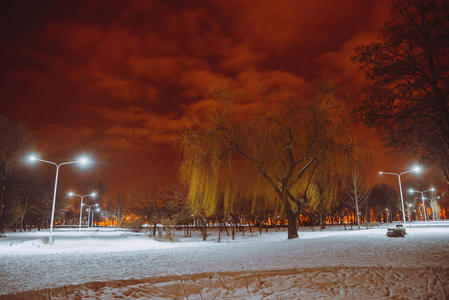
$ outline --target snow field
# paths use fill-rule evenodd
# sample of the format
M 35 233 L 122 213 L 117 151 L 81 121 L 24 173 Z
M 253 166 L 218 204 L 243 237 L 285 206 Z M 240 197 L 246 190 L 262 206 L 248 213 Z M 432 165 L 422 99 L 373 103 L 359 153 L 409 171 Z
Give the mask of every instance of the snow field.
M 172 243 L 148 238 L 145 234 L 107 228 L 96 230 L 54 230 L 55 245 L 47 245 L 43 242 L 49 231 L 18 233 L 13 233 L 0 240 L 0 299 L 77 299 L 111 299 L 116 298 L 141 299 L 317 299 L 447 299 L 449 295 L 449 222 L 429 222 L 429 224 L 414 223 L 405 238 L 386 238 L 386 227 L 371 229 L 345 231 L 340 228 L 327 228 L 323 231 L 313 231 L 309 228 L 301 228 L 299 239 L 286 240 L 286 232 L 252 233 L 237 233 L 235 241 L 223 233 L 219 244 L 217 232 L 212 231 L 208 242 L 202 242 L 198 232 L 193 238 L 182 238 L 182 232 L 176 232 L 179 242 Z

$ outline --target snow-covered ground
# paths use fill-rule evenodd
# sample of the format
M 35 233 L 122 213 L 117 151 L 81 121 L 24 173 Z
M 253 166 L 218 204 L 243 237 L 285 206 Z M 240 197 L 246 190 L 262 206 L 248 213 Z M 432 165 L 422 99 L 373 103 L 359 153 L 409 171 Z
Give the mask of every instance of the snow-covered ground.
M 211 232 L 207 242 L 202 242 L 198 231 L 190 238 L 183 238 L 183 231 L 176 231 L 177 243 L 151 239 L 144 233 L 138 233 L 112 228 L 84 229 L 80 232 L 76 229 L 58 229 L 53 232 L 54 245 L 44 244 L 49 231 L 13 233 L 7 233 L 7 238 L 0 238 L 0 299 L 83 299 L 109 299 L 113 298 L 142 299 L 363 299 L 449 299 L 449 221 L 425 223 L 414 222 L 404 238 L 387 238 L 385 226 L 367 230 L 345 230 L 341 228 L 327 228 L 322 231 L 300 228 L 299 239 L 288 240 L 286 231 L 262 233 L 246 231 L 244 236 L 239 231 L 234 241 L 223 233 L 219 244 L 217 232 Z

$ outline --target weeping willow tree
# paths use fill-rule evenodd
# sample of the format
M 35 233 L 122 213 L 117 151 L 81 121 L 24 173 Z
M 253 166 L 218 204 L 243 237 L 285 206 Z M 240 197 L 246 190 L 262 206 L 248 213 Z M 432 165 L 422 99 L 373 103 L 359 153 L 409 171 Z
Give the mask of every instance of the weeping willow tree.
M 344 138 L 344 112 L 343 106 L 332 85 L 327 85 L 299 100 L 292 97 L 269 97 L 263 94 L 253 96 L 234 93 L 227 89 L 216 90 L 212 96 L 214 103 L 208 119 L 199 126 L 189 128 L 179 136 L 180 162 L 179 176 L 189 187 L 188 200 L 192 206 L 206 214 L 215 214 L 217 209 L 223 209 L 224 216 L 232 211 L 236 201 L 241 197 L 251 199 L 253 210 L 267 204 L 267 200 L 272 201 L 271 205 L 278 207 L 282 215 L 286 215 L 288 222 L 288 239 L 297 238 L 297 216 L 306 197 L 310 181 L 316 168 L 325 158 L 324 153 L 340 148 L 348 142 Z
M 321 164 L 316 168 L 314 176 L 312 177 L 307 190 L 307 197 L 308 201 L 307 204 L 311 210 L 312 215 L 314 220 L 319 219 L 320 228 L 321 230 L 325 228 L 325 220 L 322 218 L 338 204 L 340 193 L 340 179 L 342 176 L 342 159 L 344 156 L 342 152 L 330 151 L 325 154 L 325 158 Z

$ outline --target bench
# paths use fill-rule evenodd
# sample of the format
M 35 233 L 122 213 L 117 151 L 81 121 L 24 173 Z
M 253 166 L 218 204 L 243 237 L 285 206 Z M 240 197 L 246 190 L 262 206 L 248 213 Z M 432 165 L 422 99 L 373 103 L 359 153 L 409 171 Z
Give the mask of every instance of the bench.
M 389 237 L 404 237 L 406 234 L 406 230 L 401 223 L 400 225 L 396 225 L 396 227 L 394 228 L 388 228 L 387 230 L 387 234 L 385 234 Z

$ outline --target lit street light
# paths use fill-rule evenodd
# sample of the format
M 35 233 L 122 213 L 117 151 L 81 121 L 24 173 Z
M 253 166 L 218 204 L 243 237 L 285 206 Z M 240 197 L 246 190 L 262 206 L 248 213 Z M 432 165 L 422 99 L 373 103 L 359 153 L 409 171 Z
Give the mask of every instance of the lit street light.
M 409 192 L 412 193 L 421 193 L 423 208 L 425 222 L 427 222 L 427 220 L 425 208 L 425 204 L 424 199 L 425 201 L 424 194 L 426 192 L 431 191 L 435 191 L 434 187 L 424 191 L 416 191 L 412 189 L 409 189 Z
M 400 192 L 401 204 L 402 206 L 403 222 L 404 227 L 406 227 L 405 210 L 404 206 L 404 202 L 402 192 L 401 179 L 401 175 L 412 172 L 418 173 L 422 170 L 421 169 L 419 166 L 415 166 L 413 169 L 399 173 L 379 172 L 380 175 L 384 174 L 391 175 L 395 175 L 398 177 Z
M 59 167 L 63 165 L 80 163 L 82 165 L 86 165 L 90 162 L 89 161 L 86 157 L 82 157 L 76 161 L 66 162 L 58 164 L 50 161 L 40 159 L 33 155 L 29 156 L 29 161 L 38 161 L 46 163 L 55 165 L 56 167 L 56 172 L 54 190 L 53 199 L 52 210 L 50 228 L 49 243 L 51 246 L 52 242 L 52 232 L 53 228 L 54 216 L 56 197 L 58 178 L 59 171 Z
M 79 195 L 72 193 L 74 192 L 69 192 L 68 194 L 70 197 L 75 196 L 79 197 L 81 198 L 80 207 L 80 215 L 79 226 L 79 230 L 81 230 L 82 214 L 83 198 L 86 197 L 90 196 L 91 197 L 95 197 L 96 195 L 96 193 L 94 192 L 91 193 L 86 195 Z
M 88 207 L 87 213 L 88 211 L 88 229 L 90 226 L 90 217 L 91 207 L 97 207 L 99 206 L 97 205 L 99 204 L 96 204 L 92 205 L 84 205 L 84 206 Z M 98 211 L 100 210 L 97 208 L 97 212 Z M 93 216 L 92 217 L 93 219 Z
M 100 212 L 100 208 L 96 208 L 96 209 L 91 211 L 92 213 L 92 218 L 91 216 L 92 220 L 91 223 L 92 221 L 92 228 L 94 225 L 94 215 L 95 211 L 98 212 Z

